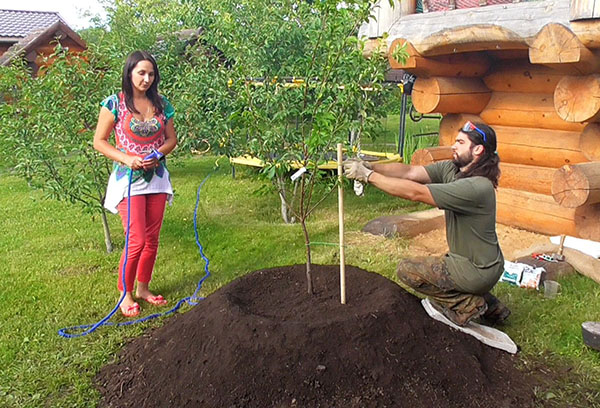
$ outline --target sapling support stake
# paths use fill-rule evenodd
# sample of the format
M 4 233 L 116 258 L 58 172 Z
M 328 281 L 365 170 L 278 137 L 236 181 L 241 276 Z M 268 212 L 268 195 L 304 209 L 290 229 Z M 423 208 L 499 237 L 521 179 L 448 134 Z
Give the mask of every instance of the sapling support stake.
M 339 224 L 339 237 L 340 259 L 340 288 L 341 304 L 346 304 L 345 265 L 344 240 L 344 209 L 343 200 L 342 157 L 342 143 L 337 143 L 337 158 L 338 180 L 338 202 Z

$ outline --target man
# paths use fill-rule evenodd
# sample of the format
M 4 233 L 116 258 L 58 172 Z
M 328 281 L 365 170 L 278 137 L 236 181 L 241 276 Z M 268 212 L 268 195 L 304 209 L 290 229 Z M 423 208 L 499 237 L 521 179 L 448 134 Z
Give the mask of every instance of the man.
M 415 166 L 398 163 L 388 164 L 371 164 L 358 160 L 351 160 L 344 163 L 345 177 L 370 184 L 392 195 L 415 201 L 419 201 L 445 210 L 446 230 L 449 252 L 443 257 L 422 257 L 404 260 L 399 263 L 397 273 L 401 281 L 418 292 L 429 296 L 431 304 L 457 325 L 463 326 L 473 319 L 481 316 L 491 324 L 499 323 L 508 317 L 510 311 L 489 292 L 499 279 L 504 269 L 503 255 L 499 246 L 496 231 L 496 205 L 495 192 L 500 174 L 498 156 L 496 152 L 496 136 L 494 130 L 485 124 L 467 122 L 459 132 L 452 148 L 453 160 L 439 162 L 425 166 Z

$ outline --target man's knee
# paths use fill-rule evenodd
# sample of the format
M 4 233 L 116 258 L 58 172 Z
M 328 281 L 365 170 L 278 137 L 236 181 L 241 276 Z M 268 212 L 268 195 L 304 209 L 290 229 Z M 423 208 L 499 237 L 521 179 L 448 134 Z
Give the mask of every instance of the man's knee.
M 396 273 L 400 281 L 406 285 L 412 288 L 418 288 L 423 282 L 422 277 L 417 273 L 417 269 L 415 263 L 410 260 L 403 260 L 399 262 L 397 268 Z

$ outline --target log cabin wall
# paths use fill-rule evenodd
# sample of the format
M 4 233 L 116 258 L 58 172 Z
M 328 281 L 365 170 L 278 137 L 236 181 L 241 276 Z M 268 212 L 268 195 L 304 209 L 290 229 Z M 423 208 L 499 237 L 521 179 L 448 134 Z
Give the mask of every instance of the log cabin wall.
M 459 129 L 466 120 L 481 121 L 490 125 L 496 130 L 502 174 L 497 194 L 497 219 L 500 223 L 550 235 L 563 234 L 600 241 L 600 20 L 569 21 L 564 20 L 571 3 L 567 0 L 537 2 L 553 5 L 542 11 L 542 4 L 533 7 L 538 15 L 524 15 L 532 21 L 540 21 L 539 12 L 551 15 L 534 31 L 509 32 L 502 24 L 460 25 L 455 22 L 453 27 L 419 36 L 409 27 L 389 41 L 390 68 L 404 70 L 417 76 L 412 95 L 414 108 L 421 113 L 439 113 L 443 115 L 440 127 L 439 147 L 420 150 L 412 158 L 412 163 L 423 164 L 451 158 L 450 148 Z M 572 0 L 576 11 L 571 10 L 571 15 L 594 14 L 584 6 L 585 0 Z M 396 47 L 404 46 L 409 58 L 399 63 L 392 56 Z M 439 23 L 442 13 L 429 13 Z M 443 13 L 455 21 L 451 11 Z

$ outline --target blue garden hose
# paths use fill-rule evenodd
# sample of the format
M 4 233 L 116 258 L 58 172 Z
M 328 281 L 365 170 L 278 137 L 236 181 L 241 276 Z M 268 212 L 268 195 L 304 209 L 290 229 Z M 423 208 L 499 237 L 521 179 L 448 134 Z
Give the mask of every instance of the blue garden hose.
M 214 171 L 208 174 L 200 184 L 197 190 L 197 194 L 193 220 L 194 224 L 195 239 L 201 256 L 205 262 L 205 274 L 199 281 L 195 291 L 191 296 L 183 298 L 171 309 L 165 312 L 152 314 L 139 319 L 116 323 L 107 321 L 118 311 L 126 293 L 125 270 L 127 264 L 129 241 L 130 203 L 130 195 L 132 176 L 133 171 L 129 170 L 129 176 L 127 197 L 128 203 L 126 239 L 125 244 L 125 257 L 122 274 L 123 293 L 116 306 L 106 316 L 96 323 L 63 328 L 58 331 L 59 335 L 65 338 L 73 338 L 85 336 L 93 332 L 101 326 L 124 326 L 131 325 L 174 313 L 185 303 L 191 306 L 197 305 L 199 301 L 204 299 L 204 297 L 199 297 L 197 293 L 201 290 L 203 282 L 210 276 L 209 267 L 209 260 L 204 254 L 202 245 L 200 245 L 197 228 L 197 211 L 199 203 L 200 193 L 202 187 Z M 84 330 L 80 333 L 71 333 L 71 332 Z

